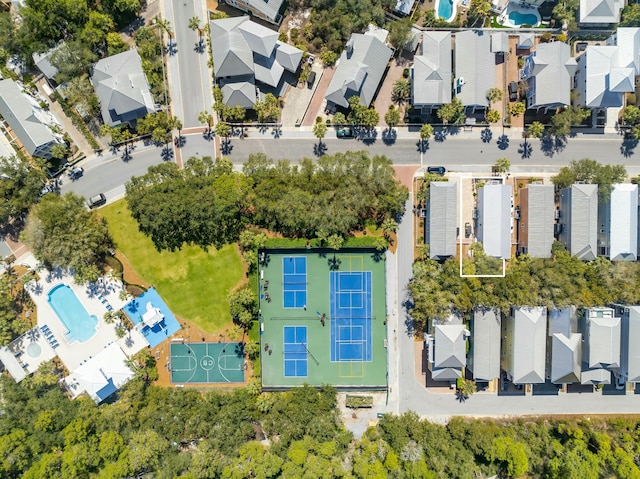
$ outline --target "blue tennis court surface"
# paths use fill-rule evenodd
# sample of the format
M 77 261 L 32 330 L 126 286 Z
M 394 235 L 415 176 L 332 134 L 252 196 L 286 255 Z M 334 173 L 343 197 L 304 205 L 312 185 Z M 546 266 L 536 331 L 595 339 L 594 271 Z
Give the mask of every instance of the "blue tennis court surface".
M 283 348 L 284 356 L 284 377 L 306 377 L 308 370 L 308 352 L 306 347 L 307 337 L 307 326 L 286 326 L 283 328 L 284 336 Z
M 331 272 L 330 282 L 331 328 L 331 361 L 345 362 L 354 361 L 372 361 L 372 272 Z
M 283 308 L 302 308 L 306 306 L 307 300 L 307 270 L 306 257 L 295 256 L 283 257 Z

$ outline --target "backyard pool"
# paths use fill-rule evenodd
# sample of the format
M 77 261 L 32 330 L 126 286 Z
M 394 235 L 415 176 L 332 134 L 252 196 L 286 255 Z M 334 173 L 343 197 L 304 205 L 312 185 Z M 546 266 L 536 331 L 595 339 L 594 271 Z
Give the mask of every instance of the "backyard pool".
M 437 0 L 437 5 L 436 9 L 438 17 L 444 19 L 448 21 L 452 21 L 455 15 L 454 12 L 454 0 Z
M 523 13 L 519 11 L 511 11 L 508 15 L 509 19 L 514 26 L 519 26 L 524 24 L 529 25 L 535 26 L 538 22 L 538 18 L 535 14 L 527 13 Z
M 60 284 L 49 291 L 48 296 L 48 301 L 60 320 L 68 331 L 64 338 L 70 343 L 76 341 L 83 342 L 95 335 L 98 318 L 94 315 L 89 314 L 79 300 L 74 292 L 68 285 Z

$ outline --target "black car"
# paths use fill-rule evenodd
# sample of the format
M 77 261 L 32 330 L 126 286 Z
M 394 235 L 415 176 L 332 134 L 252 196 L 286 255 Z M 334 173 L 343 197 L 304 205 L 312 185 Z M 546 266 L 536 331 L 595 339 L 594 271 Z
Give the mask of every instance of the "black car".
M 446 173 L 446 168 L 442 166 L 432 166 L 427 168 L 427 172 L 430 174 L 436 174 L 442 176 Z
M 518 97 L 518 86 L 516 82 L 512 81 L 511 83 L 510 81 L 508 88 L 509 94 L 509 98 L 510 102 L 517 101 Z

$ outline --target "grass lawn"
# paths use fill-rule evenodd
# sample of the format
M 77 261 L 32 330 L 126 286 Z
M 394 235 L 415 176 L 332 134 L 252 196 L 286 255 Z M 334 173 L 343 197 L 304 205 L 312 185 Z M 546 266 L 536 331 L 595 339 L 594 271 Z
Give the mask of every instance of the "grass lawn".
M 234 245 L 227 245 L 219 251 L 212 247 L 206 252 L 198 247 L 188 246 L 179 251 L 174 252 L 164 251 L 160 253 L 155 248 L 150 238 L 139 232 L 137 223 L 132 217 L 124 199 L 98 210 L 100 214 L 107 219 L 109 229 L 118 249 L 125 255 L 137 274 L 145 281 L 155 286 L 157 290 L 174 314 L 196 325 L 205 332 L 211 333 L 221 329 L 231 321 L 227 299 L 228 292 L 243 279 L 243 269 L 241 260 Z

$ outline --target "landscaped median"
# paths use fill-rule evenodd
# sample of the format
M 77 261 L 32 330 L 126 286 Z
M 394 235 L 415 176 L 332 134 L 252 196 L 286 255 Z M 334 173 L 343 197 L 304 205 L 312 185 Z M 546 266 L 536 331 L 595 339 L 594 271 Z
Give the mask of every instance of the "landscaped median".
M 157 252 L 150 238 L 139 231 L 137 223 L 132 217 L 124 199 L 100 209 L 100 213 L 108 222 L 109 230 L 118 249 L 126 258 L 140 278 L 149 284 L 154 285 L 167 304 L 176 315 L 192 323 L 206 332 L 214 332 L 222 329 L 231 322 L 227 295 L 243 278 L 242 262 L 235 245 L 228 245 L 219 250 L 211 246 L 206 253 L 201 247 L 187 246 L 174 252 L 167 251 Z

